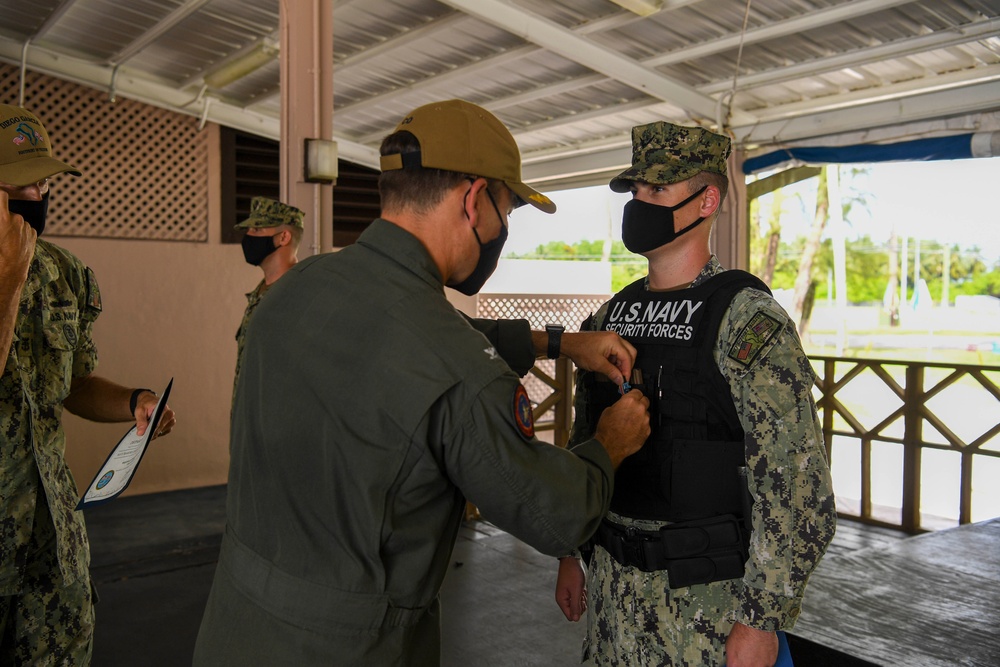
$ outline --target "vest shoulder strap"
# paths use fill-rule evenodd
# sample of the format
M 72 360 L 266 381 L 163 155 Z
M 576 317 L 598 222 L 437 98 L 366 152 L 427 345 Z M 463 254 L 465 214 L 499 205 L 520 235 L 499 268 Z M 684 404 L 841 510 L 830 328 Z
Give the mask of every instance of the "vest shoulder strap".
M 723 317 L 728 310 L 728 306 L 739 291 L 745 288 L 757 289 L 771 295 L 772 293 L 765 283 L 756 276 L 743 270 L 731 269 L 715 275 L 708 279 L 702 286 L 708 288 L 715 301 L 715 305 L 710 311 L 710 318 L 704 329 L 706 335 L 701 343 L 709 347 L 714 346 Z

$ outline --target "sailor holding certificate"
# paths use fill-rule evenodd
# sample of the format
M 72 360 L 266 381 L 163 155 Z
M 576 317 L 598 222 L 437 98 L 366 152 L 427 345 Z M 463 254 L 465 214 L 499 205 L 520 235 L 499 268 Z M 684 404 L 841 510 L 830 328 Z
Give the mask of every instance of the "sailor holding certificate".
M 98 359 L 91 329 L 103 306 L 94 272 L 70 252 L 42 239 L 52 177 L 61 173 L 80 174 L 75 168 L 52 157 L 50 139 L 37 117 L 25 108 L 0 104 L 0 366 L 0 499 L 0 664 L 90 664 L 94 626 L 93 596 L 89 572 L 90 550 L 82 513 L 76 511 L 77 487 L 64 457 L 66 438 L 61 423 L 63 408 L 87 420 L 106 422 L 135 421 L 137 434 L 145 434 L 160 400 L 153 391 L 124 387 L 94 374 Z M 175 424 L 175 414 L 164 403 L 156 434 L 168 434 Z

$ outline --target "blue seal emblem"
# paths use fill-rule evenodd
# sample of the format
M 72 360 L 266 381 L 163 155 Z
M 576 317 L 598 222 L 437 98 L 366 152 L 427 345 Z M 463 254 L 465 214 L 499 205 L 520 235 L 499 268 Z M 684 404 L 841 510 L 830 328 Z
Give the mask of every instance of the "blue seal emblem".
M 104 488 L 110 482 L 114 475 L 114 470 L 110 470 L 102 476 L 96 485 L 96 489 L 99 490 Z

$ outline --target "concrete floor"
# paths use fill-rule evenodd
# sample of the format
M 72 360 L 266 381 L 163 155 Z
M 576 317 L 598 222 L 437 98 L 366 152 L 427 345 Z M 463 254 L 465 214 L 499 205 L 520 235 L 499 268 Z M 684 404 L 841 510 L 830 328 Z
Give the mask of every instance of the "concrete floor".
M 178 667 L 190 664 L 194 643 L 214 572 L 225 521 L 225 486 L 121 498 L 85 511 L 92 548 L 92 571 L 99 595 L 93 666 L 98 667 Z M 468 521 L 462 528 L 442 591 L 442 667 L 557 667 L 578 665 L 586 622 L 567 623 L 554 602 L 556 562 L 484 521 Z M 878 548 L 902 538 L 901 532 L 842 521 L 827 557 L 867 548 Z M 860 667 L 871 663 L 851 659 L 790 635 L 793 656 L 800 667 Z
M 190 664 L 194 643 L 213 575 L 225 519 L 225 487 L 208 488 L 125 498 L 86 510 L 92 549 L 92 570 L 99 594 L 93 666 L 98 667 L 176 667 Z M 554 601 L 556 562 L 484 521 L 469 521 L 462 529 L 442 592 L 442 667 L 496 666 L 501 667 L 578 665 L 585 624 L 566 622 Z

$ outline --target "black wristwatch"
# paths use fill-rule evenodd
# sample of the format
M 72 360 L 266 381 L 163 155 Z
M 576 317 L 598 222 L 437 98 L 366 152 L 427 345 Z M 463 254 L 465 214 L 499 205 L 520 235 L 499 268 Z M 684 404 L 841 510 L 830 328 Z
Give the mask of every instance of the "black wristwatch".
M 547 352 L 547 358 L 552 359 L 560 358 L 561 337 L 565 329 L 564 325 L 558 324 L 548 324 L 544 327 L 548 335 Z

